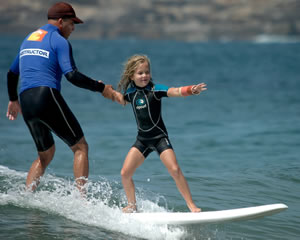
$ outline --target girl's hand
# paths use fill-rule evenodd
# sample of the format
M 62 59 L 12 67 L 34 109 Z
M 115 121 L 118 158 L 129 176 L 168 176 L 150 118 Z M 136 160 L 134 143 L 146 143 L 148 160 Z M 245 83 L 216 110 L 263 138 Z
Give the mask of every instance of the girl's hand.
M 123 94 L 119 93 L 121 92 L 114 91 L 113 96 L 113 101 L 115 101 L 120 104 L 122 105 L 126 105 L 126 102 L 124 98 Z
M 172 87 L 168 89 L 167 95 L 170 97 L 184 97 L 193 95 L 197 95 L 201 92 L 205 90 L 207 90 L 206 85 L 205 83 L 201 83 L 197 85 L 193 85 L 178 87 Z
M 208 86 L 204 83 L 199 83 L 201 84 L 195 85 L 193 86 L 191 90 L 192 90 L 192 94 L 195 95 L 201 94 L 199 93 L 208 89 L 205 87 Z

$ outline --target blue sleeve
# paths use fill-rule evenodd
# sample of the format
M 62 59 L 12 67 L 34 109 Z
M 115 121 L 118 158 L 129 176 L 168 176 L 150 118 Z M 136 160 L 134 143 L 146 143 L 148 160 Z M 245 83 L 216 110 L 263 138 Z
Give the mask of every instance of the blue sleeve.
M 71 44 L 64 38 L 58 34 L 55 36 L 52 37 L 56 37 L 55 41 L 52 41 L 53 44 L 55 44 L 56 54 L 57 54 L 58 62 L 62 71 L 62 72 L 64 75 L 71 71 L 76 70 L 76 66 L 73 57 Z
M 155 88 L 154 89 L 155 95 L 157 98 L 168 97 L 167 93 L 169 88 L 170 87 L 160 84 L 155 84 Z

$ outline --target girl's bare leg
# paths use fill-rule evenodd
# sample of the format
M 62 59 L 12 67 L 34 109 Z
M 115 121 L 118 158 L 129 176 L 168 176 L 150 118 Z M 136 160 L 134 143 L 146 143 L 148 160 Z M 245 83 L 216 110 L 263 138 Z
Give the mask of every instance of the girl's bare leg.
M 173 150 L 171 149 L 167 149 L 161 153 L 160 157 L 162 161 L 167 168 L 170 174 L 173 178 L 179 191 L 185 200 L 187 205 L 191 212 L 199 212 L 202 210 L 196 206 L 192 199 L 191 193 L 187 182 L 177 162 L 175 154 Z
M 136 169 L 143 163 L 145 159 L 141 152 L 136 148 L 132 147 L 128 153 L 125 159 L 121 172 L 122 182 L 126 196 L 128 201 L 128 205 L 124 208 L 123 207 L 123 212 L 131 212 L 136 211 L 136 203 L 135 190 L 135 186 L 132 177 Z

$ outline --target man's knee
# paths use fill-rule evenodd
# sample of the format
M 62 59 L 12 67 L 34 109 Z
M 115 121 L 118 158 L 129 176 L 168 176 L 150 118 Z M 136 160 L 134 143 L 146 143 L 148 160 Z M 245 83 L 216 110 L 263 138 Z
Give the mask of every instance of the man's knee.
M 82 137 L 79 141 L 78 143 L 77 143 L 73 146 L 70 148 L 74 151 L 73 152 L 79 151 L 77 150 L 84 152 L 86 152 L 87 154 L 89 146 L 84 137 Z
M 43 166 L 45 167 L 50 163 L 54 156 L 55 150 L 55 145 L 53 144 L 50 148 L 45 151 L 41 152 L 38 152 L 39 158 Z

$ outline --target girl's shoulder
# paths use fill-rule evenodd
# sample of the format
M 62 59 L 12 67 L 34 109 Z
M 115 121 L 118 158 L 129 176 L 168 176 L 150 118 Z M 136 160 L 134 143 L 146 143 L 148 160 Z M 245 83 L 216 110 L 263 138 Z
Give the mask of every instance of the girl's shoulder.
M 167 92 L 169 88 L 169 87 L 163 84 L 155 84 L 153 89 L 155 90 L 153 91 L 166 91 Z
M 129 86 L 125 93 L 125 95 L 133 93 L 137 90 L 135 86 L 131 85 L 130 88 Z

